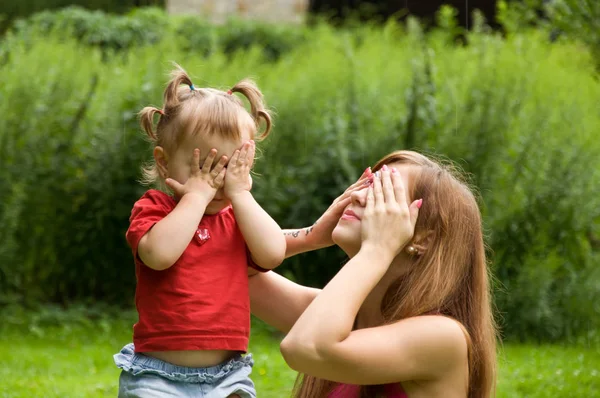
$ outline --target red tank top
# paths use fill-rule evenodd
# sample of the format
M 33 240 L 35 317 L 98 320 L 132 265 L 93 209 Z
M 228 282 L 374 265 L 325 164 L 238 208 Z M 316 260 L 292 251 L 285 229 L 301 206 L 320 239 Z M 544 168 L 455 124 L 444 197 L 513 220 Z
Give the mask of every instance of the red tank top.
M 362 387 L 358 385 L 346 384 L 340 384 L 329 394 L 328 398 L 359 398 L 360 387 Z M 399 383 L 393 383 L 384 385 L 384 396 L 387 398 L 408 398 L 406 394 Z
M 179 259 L 168 270 L 156 271 L 143 264 L 137 254 L 138 243 L 154 224 L 161 220 L 176 207 L 175 199 L 158 190 L 149 190 L 134 204 L 126 237 L 134 255 L 137 281 L 135 300 L 139 320 L 134 326 L 133 336 L 135 352 L 185 350 L 223 350 L 246 351 L 250 332 L 250 312 L 247 269 L 250 264 L 246 244 L 234 218 L 233 209 L 229 207 L 216 214 L 203 216 L 194 237 L 190 237 L 190 243 Z

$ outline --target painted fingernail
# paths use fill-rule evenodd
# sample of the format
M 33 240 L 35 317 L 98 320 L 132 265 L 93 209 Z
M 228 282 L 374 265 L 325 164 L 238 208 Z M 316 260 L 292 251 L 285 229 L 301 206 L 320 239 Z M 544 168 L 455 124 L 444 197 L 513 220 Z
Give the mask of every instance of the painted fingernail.
M 374 175 L 375 175 L 375 177 L 379 178 L 380 176 L 380 171 L 376 171 Z
M 420 209 L 422 205 L 423 201 L 423 199 L 419 199 L 416 204 L 417 208 L 419 208 Z
M 387 171 L 388 170 L 388 166 L 384 164 L 382 167 L 382 169 L 383 171 Z
M 397 170 L 395 168 L 391 168 L 391 172 L 392 174 L 396 174 L 397 172 Z
M 367 167 L 362 174 L 364 176 L 371 174 L 370 171 L 370 167 Z

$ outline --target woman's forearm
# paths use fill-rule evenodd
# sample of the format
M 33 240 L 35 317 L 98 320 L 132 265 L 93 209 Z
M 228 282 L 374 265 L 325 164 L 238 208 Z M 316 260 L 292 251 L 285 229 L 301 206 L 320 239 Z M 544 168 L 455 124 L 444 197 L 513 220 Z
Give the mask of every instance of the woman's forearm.
M 298 254 L 323 248 L 329 245 L 320 244 L 311 239 L 311 233 L 313 229 L 313 226 L 297 229 L 292 229 L 282 230 L 285 237 L 286 247 L 285 258 L 288 258 Z
M 269 272 L 265 273 L 259 273 L 249 278 L 249 288 L 252 314 L 284 333 L 287 333 L 307 307 L 319 293 L 319 289 L 303 286 L 291 281 L 284 277 L 274 272 Z
M 328 348 L 346 339 L 351 332 L 358 311 L 368 295 L 383 276 L 393 258 L 380 250 L 369 247 L 363 247 L 340 271 L 319 294 L 303 313 L 293 327 L 282 344 L 286 344 L 285 340 L 299 346 L 311 347 L 319 350 Z

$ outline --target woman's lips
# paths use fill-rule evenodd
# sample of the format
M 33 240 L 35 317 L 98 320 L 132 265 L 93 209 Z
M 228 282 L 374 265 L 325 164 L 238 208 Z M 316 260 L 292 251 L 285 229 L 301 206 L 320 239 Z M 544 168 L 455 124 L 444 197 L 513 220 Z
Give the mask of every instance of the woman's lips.
M 360 220 L 360 219 L 356 213 L 349 209 L 345 211 L 342 216 L 341 219 L 348 220 Z

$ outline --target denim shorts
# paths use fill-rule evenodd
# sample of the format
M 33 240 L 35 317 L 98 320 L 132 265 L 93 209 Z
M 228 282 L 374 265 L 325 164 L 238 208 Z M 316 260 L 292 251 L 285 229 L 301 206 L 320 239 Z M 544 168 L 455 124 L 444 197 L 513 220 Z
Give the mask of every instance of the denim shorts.
M 251 354 L 237 356 L 221 364 L 206 368 L 193 368 L 174 365 L 152 357 L 146 356 L 141 353 L 135 353 L 133 344 L 127 344 L 119 353 L 114 355 L 115 364 L 122 369 L 119 381 L 119 398 L 147 398 L 178 397 L 201 398 L 225 398 L 232 394 L 236 394 L 243 398 L 257 398 L 254 384 L 250 378 L 253 362 Z

